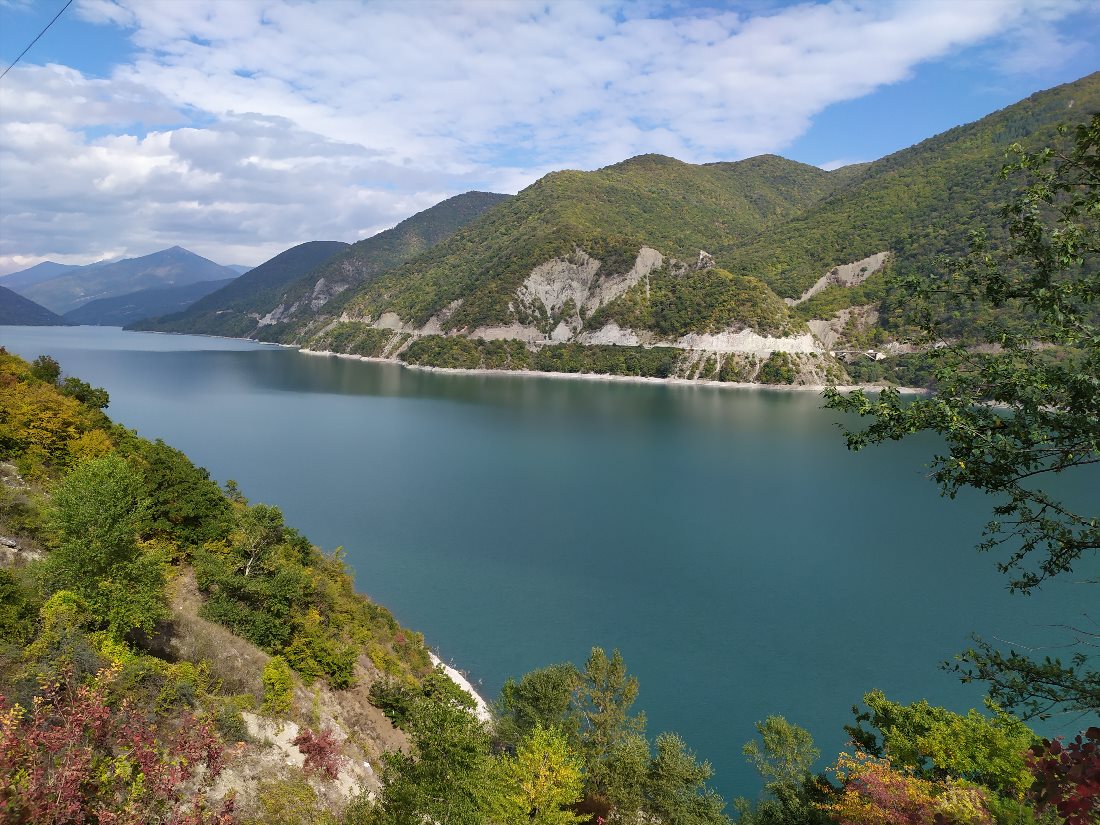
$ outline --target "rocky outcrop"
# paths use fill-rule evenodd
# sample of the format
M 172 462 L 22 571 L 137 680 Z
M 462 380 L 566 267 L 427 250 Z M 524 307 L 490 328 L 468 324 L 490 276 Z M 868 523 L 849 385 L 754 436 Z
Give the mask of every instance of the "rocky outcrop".
M 780 337 L 762 336 L 750 329 L 743 329 L 738 331 L 728 330 L 723 332 L 711 334 L 691 333 L 680 338 L 672 345 L 683 349 L 725 353 L 737 353 L 769 356 L 772 352 L 779 352 L 809 354 L 821 352 L 821 347 L 809 332 L 800 336 Z
M 861 283 L 884 266 L 889 257 L 889 252 L 883 251 L 855 262 L 835 267 L 819 279 L 797 299 L 784 298 L 786 305 L 791 306 L 803 303 L 832 285 L 847 287 L 855 286 Z

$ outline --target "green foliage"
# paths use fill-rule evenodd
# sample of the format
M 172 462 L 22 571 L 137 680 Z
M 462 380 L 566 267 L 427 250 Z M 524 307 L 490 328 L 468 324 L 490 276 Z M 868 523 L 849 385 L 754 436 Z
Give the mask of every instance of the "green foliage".
M 286 716 L 290 711 L 293 705 L 293 679 L 291 670 L 286 660 L 279 656 L 274 656 L 263 668 L 261 679 L 263 687 L 263 711 L 275 716 Z
M 286 526 L 278 508 L 260 504 L 251 506 L 239 494 L 231 503 L 234 524 L 227 541 L 212 543 L 193 552 L 198 587 L 208 597 L 201 609 L 202 616 L 225 625 L 273 655 L 281 656 L 308 682 L 322 677 L 335 689 L 349 688 L 354 682 L 356 661 L 362 648 L 385 650 L 398 674 L 420 674 L 429 671 L 428 655 L 418 634 L 404 633 L 389 612 L 358 595 L 340 554 L 325 556 L 296 531 Z
M 482 365 L 481 341 L 458 336 L 440 336 L 432 335 L 418 338 L 409 345 L 402 355 L 402 360 L 409 364 L 459 369 L 476 369 Z
M 509 789 L 503 794 L 501 817 L 502 825 L 567 825 L 587 821 L 588 817 L 578 816 L 566 808 L 580 801 L 582 794 L 582 766 L 579 758 L 570 750 L 567 737 L 556 729 L 536 725 L 519 745 L 514 758 L 504 757 L 503 766 L 504 780 Z
M 763 779 L 763 798 L 753 804 L 743 798 L 737 801 L 741 825 L 825 825 L 831 820 L 820 810 L 819 805 L 825 798 L 823 782 L 812 775 L 811 770 L 820 755 L 809 732 L 779 716 L 770 716 L 755 725 L 761 741 L 752 740 L 744 745 L 743 752 Z
M 582 722 L 582 748 L 590 788 L 598 793 L 605 792 L 612 780 L 611 757 L 622 739 L 632 733 L 641 733 L 645 726 L 645 715 L 631 716 L 629 711 L 638 694 L 638 679 L 627 674 L 625 663 L 619 651 L 614 651 L 610 657 L 599 647 L 592 650 L 583 672 L 578 698 L 578 706 Z
M 383 755 L 383 798 L 377 814 L 378 825 L 418 825 L 426 820 L 446 825 L 480 825 L 502 806 L 504 790 L 501 772 L 490 753 L 488 732 L 467 709 L 448 702 L 420 701 L 412 705 L 407 727 L 412 745 L 412 753 L 390 752 Z
M 665 378 L 675 375 L 682 353 L 679 349 L 667 347 L 625 347 L 605 345 L 591 346 L 568 343 L 541 347 L 534 355 L 533 369 L 546 372 L 587 373 Z
M 71 397 L 90 408 L 101 410 L 109 406 L 109 395 L 105 389 L 93 386 L 73 376 L 67 376 L 59 385 L 60 391 L 65 395 Z
M 154 551 L 147 551 L 138 546 L 136 537 L 147 521 L 148 507 L 141 478 L 129 463 L 115 453 L 80 464 L 54 488 L 50 516 L 51 527 L 56 537 L 56 545 L 43 564 L 43 574 L 52 589 L 69 589 L 83 598 L 114 633 L 121 636 L 135 629 L 151 632 L 156 622 L 167 616 L 164 559 Z
M 724 270 L 714 268 L 677 274 L 666 268 L 632 287 L 623 295 L 597 310 L 585 323 L 588 328 L 598 328 L 612 321 L 625 328 L 654 331 L 665 338 L 678 338 L 689 333 L 716 333 L 732 327 L 736 329 L 751 328 L 762 334 L 780 336 L 804 331 L 803 325 L 792 318 L 785 304 L 762 281 L 750 276 L 735 276 Z
M 935 388 L 938 363 L 935 355 L 930 353 L 912 353 L 891 357 L 876 361 L 863 357 L 854 358 L 845 364 L 845 369 L 852 381 L 856 383 L 881 384 L 890 384 L 900 387 Z
M 717 377 L 718 381 L 727 382 L 744 383 L 752 381 L 759 370 L 759 364 L 754 356 L 744 356 L 737 354 L 725 354 L 723 358 Z
M 1038 742 L 1037 736 L 1020 720 L 994 707 L 990 718 L 973 709 L 965 716 L 931 705 L 924 700 L 905 706 L 889 701 L 881 691 L 875 690 L 863 696 L 869 712 L 856 712 L 857 725 L 845 728 L 854 741 L 865 751 L 877 756 L 889 756 L 893 764 L 905 766 L 921 776 L 932 779 L 961 778 L 981 785 L 1009 799 L 1021 799 L 1034 780 L 1025 760 L 1025 753 Z M 862 727 L 867 722 L 873 730 Z
M 1014 146 L 1017 162 L 1005 168 L 1005 175 L 1023 174 L 1029 181 L 1001 212 L 1011 240 L 998 244 L 978 233 L 969 254 L 949 264 L 945 272 L 909 279 L 911 311 L 928 343 L 943 340 L 939 307 L 945 299 L 963 305 L 976 300 L 1013 309 L 1014 321 L 981 325 L 974 331 L 989 345 L 978 352 L 962 343 L 933 349 L 937 395 L 904 403 L 897 391 L 886 391 L 875 401 L 858 392 L 846 397 L 830 391 L 827 406 L 872 418 L 867 430 L 846 433 L 851 450 L 929 430 L 945 438 L 947 450 L 932 460 L 933 477 L 948 498 L 968 487 L 997 497 L 981 550 L 1009 548 L 998 568 L 1011 575 L 1011 588 L 1026 592 L 1093 559 L 1100 546 L 1100 518 L 1080 512 L 1041 489 L 1042 480 L 1075 470 L 1079 475 L 1100 460 L 1100 329 L 1096 320 L 1100 293 L 1100 114 L 1051 147 L 1034 154 Z M 979 640 L 977 646 L 964 654 L 958 668 L 964 680 L 979 679 L 990 682 L 992 698 L 1007 708 L 1020 708 L 1031 715 L 1046 715 L 1059 706 L 1089 712 L 1100 710 L 1100 676 L 1082 649 L 1067 663 L 1049 657 L 1040 663 L 1016 652 L 1001 653 Z
M 31 364 L 29 373 L 37 379 L 46 383 L 56 385 L 60 379 L 61 371 L 60 365 L 55 359 L 48 355 L 39 355 Z
M 22 646 L 29 642 L 36 630 L 36 621 L 40 605 L 33 589 L 27 586 L 16 571 L 0 569 L 0 641 Z
M 809 299 L 789 308 L 794 317 L 805 320 L 830 318 L 843 309 L 875 303 L 887 296 L 887 279 L 892 268 L 889 261 L 884 268 L 869 276 L 863 283 L 853 286 L 831 285 Z
M 646 785 L 646 813 L 667 825 L 704 825 L 729 823 L 729 819 L 722 813 L 725 803 L 719 795 L 705 787 L 705 782 L 714 774 L 708 762 L 698 763 L 679 735 L 664 732 L 655 739 L 656 753 L 649 767 Z
M 353 354 L 368 357 L 380 357 L 395 333 L 391 330 L 376 328 L 360 322 L 339 322 L 326 331 L 317 335 L 307 342 L 308 348 L 320 351 L 330 351 Z
M 459 369 L 489 368 L 514 370 L 519 369 L 545 372 L 588 373 L 653 377 L 669 377 L 675 373 L 683 352 L 671 347 L 627 347 L 606 345 L 590 346 L 572 343 L 539 346 L 532 352 L 520 341 L 485 341 L 458 336 L 423 336 L 413 341 L 400 357 L 409 364 Z
M 281 778 L 268 779 L 260 783 L 257 789 L 257 795 L 262 813 L 261 817 L 251 820 L 244 820 L 244 825 L 266 825 L 270 823 L 280 823 L 280 825 L 315 825 L 334 822 L 333 818 L 326 812 L 326 807 L 306 779 L 299 775 L 289 775 Z
M 140 470 L 143 484 L 143 496 L 147 503 L 148 521 L 142 530 L 147 536 L 166 539 L 187 547 L 226 539 L 232 523 L 229 503 L 206 469 L 197 467 L 180 451 L 168 446 L 159 439 L 152 443 L 142 439 L 129 439 L 123 448 L 131 462 Z
M 550 666 L 529 672 L 517 683 L 513 678 L 506 681 L 496 708 L 496 735 L 501 741 L 514 745 L 540 727 L 546 729 L 554 728 L 564 733 L 573 746 L 579 741 L 580 715 L 574 704 L 574 696 L 580 687 L 582 676 L 571 663 Z
M 756 376 L 756 381 L 766 384 L 784 384 L 789 385 L 794 383 L 798 375 L 798 364 L 788 352 L 773 352 L 762 364 Z

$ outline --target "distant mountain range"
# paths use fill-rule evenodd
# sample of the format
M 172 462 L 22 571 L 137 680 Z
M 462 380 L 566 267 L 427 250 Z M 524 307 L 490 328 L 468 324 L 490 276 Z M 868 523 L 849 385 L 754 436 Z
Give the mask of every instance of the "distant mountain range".
M 135 324 L 133 328 L 244 337 L 257 329 L 261 311 L 265 314 L 277 304 L 287 285 L 305 276 L 318 266 L 349 247 L 347 243 L 335 241 L 314 241 L 301 244 L 283 252 L 183 310 L 160 318 L 149 317 L 144 321 Z
M 232 278 L 215 281 L 203 281 L 182 285 L 147 289 L 118 296 L 94 300 L 64 314 L 63 318 L 68 323 L 82 325 L 123 326 L 147 318 L 184 310 L 205 296 L 234 282 Z
M 39 326 L 65 325 L 67 323 L 64 319 L 42 306 L 33 302 L 10 289 L 0 286 L 0 325 Z
M 61 315 L 96 300 L 116 297 L 144 290 L 187 285 L 200 282 L 226 280 L 237 277 L 240 272 L 228 267 L 224 267 L 177 246 L 145 256 L 75 267 L 45 262 L 27 270 L 0 278 L 0 284 L 7 287 Z
M 277 340 L 283 331 L 314 318 L 318 310 L 338 295 L 361 285 L 428 250 L 509 197 L 495 193 L 469 192 L 448 199 L 403 221 L 393 228 L 351 245 L 329 242 L 303 244 L 286 251 L 251 271 L 238 282 L 198 303 L 181 315 L 142 323 L 134 328 L 225 335 Z

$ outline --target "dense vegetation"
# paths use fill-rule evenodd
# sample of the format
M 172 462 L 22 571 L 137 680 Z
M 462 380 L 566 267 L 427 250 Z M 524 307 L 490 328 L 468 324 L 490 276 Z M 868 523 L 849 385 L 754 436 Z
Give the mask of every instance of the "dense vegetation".
M 416 327 L 441 312 L 445 330 L 458 331 L 526 319 L 515 301 L 516 289 L 537 265 L 555 258 L 570 258 L 579 248 L 601 262 L 597 278 L 628 271 L 643 244 L 690 263 L 702 249 L 713 252 L 730 277 L 658 274 L 584 321 L 588 330 L 607 320 L 666 336 L 748 326 L 765 333 L 798 331 L 801 319 L 828 318 L 846 307 L 882 303 L 874 344 L 909 336 L 914 329 L 904 319 L 905 293 L 881 272 L 856 288 L 834 286 L 789 311 L 775 296 L 795 298 L 831 268 L 883 251 L 891 251 L 890 273 L 902 278 L 933 265 L 938 256 L 965 252 L 969 230 L 980 228 L 1004 238 L 987 205 L 1004 199 L 1009 189 L 997 174 L 1001 153 L 1017 138 L 1038 145 L 1048 140 L 1058 122 L 1100 105 L 1100 75 L 1035 96 L 975 123 L 955 129 L 876 162 L 826 173 L 770 156 L 735 163 L 693 166 L 659 156 L 642 156 L 594 172 L 554 172 L 427 253 L 359 288 L 346 292 L 321 311 L 322 319 L 340 314 L 374 318 L 389 310 Z M 998 317 L 981 303 L 969 306 L 944 303 L 939 310 L 957 321 L 948 331 L 959 336 Z M 268 332 L 274 341 L 305 341 L 314 327 L 292 326 Z
M 586 322 L 587 327 L 596 329 L 611 321 L 623 328 L 651 330 L 669 341 L 692 332 L 715 333 L 730 329 L 751 329 L 763 335 L 782 336 L 804 331 L 804 327 L 791 318 L 787 307 L 764 283 L 753 277 L 732 275 L 724 270 L 713 268 L 676 275 L 665 269 L 631 288 L 622 296 L 597 310 Z
M 569 171 L 552 173 L 521 192 L 514 199 L 466 227 L 434 250 L 383 276 L 353 296 L 341 299 L 340 308 L 377 317 L 381 311 L 391 311 L 419 325 L 457 299 L 463 302 L 446 323 L 451 330 L 512 321 L 508 303 L 513 293 L 536 265 L 581 249 L 601 262 L 600 274 L 622 274 L 630 269 L 643 243 L 691 262 L 702 249 L 747 238 L 771 222 L 799 210 L 829 189 L 826 172 L 769 155 L 740 162 L 694 166 L 666 157 L 647 154 L 592 173 Z

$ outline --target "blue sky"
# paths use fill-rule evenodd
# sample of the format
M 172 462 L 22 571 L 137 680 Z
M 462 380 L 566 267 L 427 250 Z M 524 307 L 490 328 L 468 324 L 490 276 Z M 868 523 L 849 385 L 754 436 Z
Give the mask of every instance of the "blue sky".
M 737 159 L 769 151 L 826 168 L 877 158 L 1028 96 L 1100 69 L 1100 1 L 1096 0 L 912 0 L 861 2 L 630 3 L 490 1 L 452 2 L 292 2 L 288 0 L 77 0 L 0 84 L 0 275 L 47 259 L 72 263 L 148 253 L 177 243 L 220 262 L 256 264 L 302 240 L 364 238 L 452 194 L 471 189 L 514 192 L 555 168 L 596 168 L 642 152 L 660 152 L 693 162 Z M 65 0 L 0 0 L 0 59 L 6 67 L 63 4 Z

